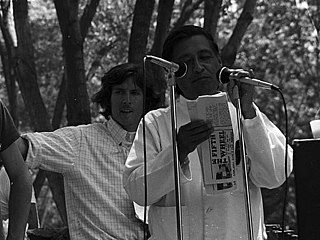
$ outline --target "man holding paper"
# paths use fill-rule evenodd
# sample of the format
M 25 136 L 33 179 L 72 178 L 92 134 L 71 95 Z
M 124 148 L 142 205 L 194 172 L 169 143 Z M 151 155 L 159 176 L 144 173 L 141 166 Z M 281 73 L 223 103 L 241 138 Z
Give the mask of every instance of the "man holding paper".
M 214 163 L 230 165 L 222 165 L 217 167 L 217 179 L 227 178 L 230 174 L 238 133 L 236 118 L 236 111 L 233 105 L 223 100 L 226 96 L 218 91 L 220 83 L 215 75 L 221 67 L 221 61 L 218 48 L 211 35 L 202 28 L 194 26 L 183 26 L 169 34 L 164 44 L 162 56 L 166 60 L 178 63 L 184 62 L 187 66 L 187 73 L 176 80 L 177 88 L 177 123 L 178 127 L 177 144 L 180 166 L 182 218 L 183 239 L 197 240 L 212 239 L 225 240 L 248 239 L 245 203 L 245 190 L 242 175 L 242 163 L 235 164 L 234 177 L 221 187 L 218 182 L 204 181 L 202 165 L 206 161 L 211 161 L 212 167 Z M 265 239 L 262 197 L 260 187 L 273 188 L 280 186 L 285 180 L 285 137 L 281 132 L 258 108 L 253 102 L 254 87 L 246 84 L 240 84 L 244 134 L 244 138 L 246 145 L 249 186 L 251 201 L 254 239 Z M 150 207 L 149 214 L 149 223 L 151 234 L 151 239 L 165 240 L 176 239 L 175 189 L 171 129 L 171 120 L 170 107 L 149 112 L 145 117 L 145 123 L 147 174 L 147 203 Z M 144 205 L 144 163 L 143 126 L 140 122 L 134 142 L 126 162 L 126 167 L 123 179 L 125 189 L 131 198 L 140 205 Z M 201 105 L 199 96 L 210 95 L 222 100 L 222 109 L 227 109 L 227 113 L 221 111 L 230 121 L 231 131 L 224 129 L 227 133 L 217 130 L 215 116 L 222 116 L 215 107 L 205 113 L 208 118 L 201 120 L 194 117 L 190 107 L 191 100 L 197 100 L 197 116 Z M 219 153 L 220 158 L 213 161 L 205 157 L 197 147 L 208 141 L 211 149 Z M 235 84 L 232 80 L 228 85 L 228 91 L 230 99 L 234 103 L 233 92 Z M 222 145 L 217 144 L 217 139 L 223 140 L 223 148 L 228 150 L 230 156 L 226 159 L 222 159 L 225 155 L 222 151 Z M 288 173 L 292 171 L 292 150 L 289 146 Z M 243 77 L 247 75 L 241 72 L 236 77 Z M 229 127 L 227 120 L 227 124 L 219 124 Z

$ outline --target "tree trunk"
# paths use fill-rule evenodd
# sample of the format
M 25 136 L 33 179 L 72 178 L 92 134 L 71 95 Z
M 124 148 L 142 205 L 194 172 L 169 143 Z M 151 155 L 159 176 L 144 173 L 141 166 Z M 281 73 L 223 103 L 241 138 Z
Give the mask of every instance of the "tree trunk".
M 62 119 L 65 107 L 67 91 L 66 86 L 66 80 L 65 73 L 64 71 L 62 78 L 59 90 L 58 96 L 56 102 L 53 116 L 52 121 L 52 126 L 53 130 L 55 130 L 59 128 L 61 124 Z
M 15 34 L 13 21 L 9 17 L 12 12 L 10 5 L 10 1 L 6 1 L 8 2 L 2 4 L 1 7 L 0 25 L 4 42 L 1 41 L 1 57 L 2 63 L 7 92 L 8 93 L 9 107 L 10 112 L 16 126 L 19 127 L 19 121 L 17 113 L 17 96 L 16 79 L 13 68 L 13 64 L 14 46 L 15 42 L 13 41 L 14 37 L 13 35 Z
M 154 8 L 155 0 L 137 0 L 135 5 L 133 18 L 130 38 L 129 43 L 129 47 L 128 62 L 141 63 L 146 53 L 146 49 L 149 32 L 149 28 L 151 20 L 152 13 Z
M 28 4 L 26 0 L 19 1 L 13 1 L 14 15 L 15 25 L 17 37 L 18 45 L 16 49 L 16 54 L 14 60 L 14 67 L 20 88 L 25 104 L 27 110 L 29 114 L 31 121 L 34 125 L 35 131 L 47 131 L 51 130 L 51 127 L 48 115 L 42 99 L 37 81 L 37 77 L 34 58 L 34 52 L 32 40 L 30 32 L 30 26 L 28 20 Z
M 3 72 L 5 80 L 8 98 L 9 104 L 9 110 L 15 124 L 18 129 L 19 123 L 17 112 L 17 92 L 15 76 L 13 73 L 12 63 L 11 65 L 12 60 L 6 47 L 5 48 L 5 43 L 2 41 L 0 41 L 0 52 L 3 69 Z
M 34 51 L 30 31 L 30 26 L 28 20 L 28 5 L 27 0 L 22 0 L 18 1 L 13 1 L 14 17 L 18 45 L 15 57 L 15 71 L 26 108 L 28 111 L 32 122 L 36 131 L 49 131 L 52 129 L 47 112 L 41 97 L 38 84 L 34 58 Z M 61 195 L 61 186 L 63 189 L 63 183 L 59 174 L 50 172 L 46 172 L 46 174 L 50 183 L 51 190 L 58 209 L 61 214 L 61 217 L 66 225 L 66 214 L 64 200 L 64 195 Z
M 87 91 L 83 54 L 83 38 L 81 32 L 78 16 L 78 10 L 79 0 L 56 0 L 54 1 L 62 35 L 62 45 L 64 53 L 64 61 L 66 76 L 67 98 L 67 113 L 68 125 L 73 125 L 86 124 L 91 122 L 91 117 L 89 105 L 89 99 Z
M 186 0 L 182 8 L 181 13 L 179 18 L 174 25 L 174 29 L 182 26 L 189 20 L 195 10 L 199 8 L 200 4 L 205 0 L 196 0 L 193 4 L 193 1 L 191 0 Z
M 233 65 L 236 58 L 236 55 L 240 46 L 241 42 L 242 39 L 248 27 L 252 21 L 253 19 L 253 14 L 256 4 L 257 0 L 246 0 L 241 14 L 238 20 L 234 30 L 228 42 L 223 48 L 221 52 L 222 61 L 225 66 L 230 67 Z
M 59 128 L 62 120 L 67 94 L 66 72 L 64 71 L 62 78 L 58 96 L 57 99 L 54 111 L 54 113 L 52 121 L 52 125 L 53 129 L 55 129 Z M 82 16 L 80 20 L 80 29 L 83 40 L 85 38 L 87 34 L 93 18 L 95 14 L 100 1 L 101 0 L 93 0 L 88 4 L 87 4 L 85 8 Z M 85 75 L 85 79 L 87 79 L 86 77 Z
M 64 224 L 64 225 L 68 226 L 67 217 L 65 198 L 64 183 L 63 176 L 62 174 L 48 171 L 46 171 L 46 175 L 50 189 L 53 195 L 53 198 L 57 206 L 58 211 L 60 215 L 61 219 Z
M 159 0 L 157 22 L 155 33 L 153 46 L 151 52 L 151 54 L 157 56 L 161 56 L 163 43 L 164 43 L 165 39 L 167 36 L 170 24 L 171 17 L 173 10 L 174 0 Z
M 90 81 L 94 75 L 95 75 L 98 68 L 101 67 L 101 61 L 107 54 L 113 47 L 114 49 L 115 44 L 117 41 L 116 39 L 110 42 L 105 46 L 104 46 L 98 50 L 95 58 L 92 62 L 90 67 L 89 67 L 87 72 L 86 75 L 87 80 Z
M 86 37 L 93 18 L 95 14 L 100 1 L 101 0 L 91 0 L 86 6 L 82 15 L 80 19 L 80 29 L 83 40 Z
M 211 33 L 211 34 L 215 39 L 216 37 L 216 33 L 217 29 L 218 21 L 220 17 L 221 6 L 222 4 L 222 0 L 213 1 L 211 0 L 205 0 L 204 13 L 204 28 Z

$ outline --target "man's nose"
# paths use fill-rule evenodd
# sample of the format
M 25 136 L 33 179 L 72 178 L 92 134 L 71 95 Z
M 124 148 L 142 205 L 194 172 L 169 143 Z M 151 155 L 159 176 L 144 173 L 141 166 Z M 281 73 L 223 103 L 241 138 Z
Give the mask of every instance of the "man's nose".
M 127 104 L 131 104 L 131 97 L 130 93 L 126 93 L 126 95 L 125 93 L 122 99 L 122 102 Z
M 202 64 L 201 65 L 201 61 L 199 61 L 198 57 L 194 57 L 193 64 L 193 69 L 195 72 L 199 72 L 203 71 L 204 68 Z

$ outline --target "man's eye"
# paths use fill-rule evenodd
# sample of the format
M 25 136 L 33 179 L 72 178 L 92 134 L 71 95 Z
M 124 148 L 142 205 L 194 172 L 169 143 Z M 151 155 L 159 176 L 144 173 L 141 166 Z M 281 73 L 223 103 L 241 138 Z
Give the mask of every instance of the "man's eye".
M 113 93 L 118 95 L 122 93 L 122 91 L 120 90 L 114 90 Z
M 200 56 L 200 59 L 203 61 L 208 61 L 212 59 L 214 57 L 211 55 L 204 55 Z
M 134 95 L 141 95 L 142 94 L 141 91 L 132 91 L 131 93 Z

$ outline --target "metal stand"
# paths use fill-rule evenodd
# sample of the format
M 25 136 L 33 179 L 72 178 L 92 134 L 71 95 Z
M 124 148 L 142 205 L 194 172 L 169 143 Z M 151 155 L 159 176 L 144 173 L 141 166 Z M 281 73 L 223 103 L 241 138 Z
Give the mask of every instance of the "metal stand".
M 251 203 L 248 182 L 248 177 L 247 173 L 248 173 L 246 161 L 246 156 L 245 145 L 243 137 L 243 128 L 241 120 L 242 115 L 241 114 L 241 102 L 240 100 L 238 86 L 236 85 L 234 89 L 234 97 L 237 101 L 237 107 L 236 105 L 237 115 L 237 120 L 239 139 L 240 151 L 240 155 L 241 161 L 243 168 L 243 178 L 245 190 L 245 198 L 246 200 L 245 205 L 246 209 L 247 227 L 248 234 L 249 240 L 254 240 L 253 228 L 252 219 Z
M 168 84 L 170 88 L 170 97 L 171 115 L 172 137 L 173 156 L 174 164 L 174 172 L 175 186 L 176 208 L 176 212 L 177 234 L 177 239 L 179 240 L 183 240 L 182 224 L 181 205 L 180 183 L 179 166 L 179 162 L 177 144 L 177 122 L 176 111 L 175 90 L 175 76 L 173 72 L 169 70 L 168 77 Z

